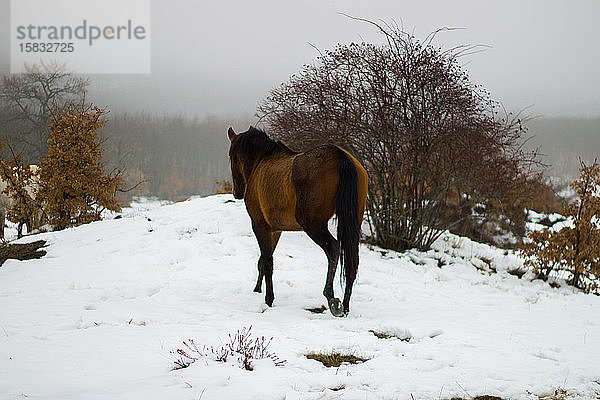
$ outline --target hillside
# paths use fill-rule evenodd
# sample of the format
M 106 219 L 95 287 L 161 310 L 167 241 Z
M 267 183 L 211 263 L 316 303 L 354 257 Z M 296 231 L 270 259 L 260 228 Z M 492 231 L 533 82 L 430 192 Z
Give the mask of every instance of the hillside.
M 8 260 L 0 269 L 0 399 L 287 399 L 430 399 L 469 398 L 485 394 L 509 399 L 538 399 L 557 391 L 564 398 L 597 398 L 600 394 L 600 297 L 581 294 L 568 287 L 555 289 L 526 275 L 521 279 L 507 272 L 521 265 L 514 254 L 447 234 L 428 252 L 394 253 L 363 245 L 360 250 L 361 263 L 352 301 L 352 313 L 346 318 L 333 318 L 329 313 L 313 314 L 304 309 L 324 305 L 325 255 L 304 233 L 284 233 L 275 254 L 275 305 L 267 309 L 262 294 L 253 293 L 258 250 L 243 203 L 227 195 L 194 199 L 170 205 L 139 204 L 123 212 L 121 217 L 71 229 L 23 238 L 19 241 L 48 240 L 47 256 L 39 260 L 22 261 Z M 280 368 L 267 359 L 256 363 L 253 372 L 238 368 L 236 362 L 220 363 L 205 357 L 185 369 L 173 370 L 176 349 L 189 338 L 202 345 L 219 345 L 228 340 L 228 335 L 250 325 L 254 335 L 273 337 L 269 350 L 288 362 Z M 365 363 L 329 368 L 305 357 L 305 353 L 335 350 L 368 358 Z M 379 340 L 370 330 L 398 336 Z M 341 292 L 336 278 L 336 294 Z

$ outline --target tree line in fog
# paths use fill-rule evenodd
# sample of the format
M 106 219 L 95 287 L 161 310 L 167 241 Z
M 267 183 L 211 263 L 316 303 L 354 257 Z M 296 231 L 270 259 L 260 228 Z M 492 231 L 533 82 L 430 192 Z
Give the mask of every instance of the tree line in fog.
M 197 194 L 207 194 L 215 192 L 215 181 L 228 178 L 230 174 L 227 153 L 226 128 L 232 126 L 243 129 L 256 118 L 249 115 L 225 116 L 158 115 L 144 112 L 129 113 L 102 103 L 109 112 L 107 125 L 101 132 L 104 142 L 104 159 L 108 168 L 123 168 L 127 187 L 137 186 L 134 190 L 127 192 L 126 196 L 138 195 L 155 196 L 174 200 Z M 23 154 L 24 161 L 38 165 L 46 151 L 45 145 L 51 116 L 67 104 L 85 102 L 94 103 L 94 99 L 86 95 L 90 80 L 75 75 L 62 65 L 42 65 L 29 66 L 28 73 L 4 76 L 0 88 L 0 141 L 10 144 L 17 151 Z M 541 117 L 526 122 L 526 136 L 533 136 L 526 146 L 539 149 L 544 161 L 550 167 L 548 175 L 560 178 L 572 178 L 578 174 L 579 158 L 591 163 L 600 153 L 600 118 L 559 118 Z
M 214 193 L 215 181 L 227 177 L 229 173 L 225 133 L 228 126 L 247 124 L 250 118 L 217 116 L 198 117 L 185 115 L 155 115 L 142 112 L 130 114 L 103 104 L 108 123 L 102 130 L 104 163 L 108 170 L 122 169 L 126 188 L 136 188 L 125 193 L 126 198 L 135 195 L 155 196 L 174 200 L 192 195 Z M 5 143 L 21 155 L 25 163 L 39 164 L 47 153 L 47 141 L 51 119 L 67 107 L 94 103 L 94 99 L 87 94 L 90 80 L 74 74 L 61 64 L 41 64 L 28 66 L 25 73 L 4 76 L 0 85 L 0 142 Z
M 566 118 L 541 117 L 528 121 L 529 135 L 533 136 L 527 145 L 538 147 L 543 155 L 544 162 L 550 166 L 547 175 L 559 178 L 572 178 L 578 175 L 580 166 L 579 157 L 589 163 L 600 157 L 600 118 L 582 118 L 570 117 Z
M 132 194 L 157 197 L 176 200 L 193 195 L 214 193 L 216 181 L 225 178 L 230 174 L 228 161 L 226 131 L 228 126 L 242 124 L 242 118 L 230 118 L 211 116 L 200 118 L 191 118 L 184 116 L 157 116 L 146 113 L 128 114 L 110 113 L 109 122 L 102 132 L 105 139 L 105 156 L 107 164 L 123 167 L 127 182 L 130 187 L 143 182 Z

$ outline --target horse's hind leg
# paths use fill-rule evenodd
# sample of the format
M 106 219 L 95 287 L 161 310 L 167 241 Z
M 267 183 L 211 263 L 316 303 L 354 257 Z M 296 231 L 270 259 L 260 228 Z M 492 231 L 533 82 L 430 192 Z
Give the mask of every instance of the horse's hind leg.
M 333 283 L 335 276 L 340 253 L 340 247 L 338 242 L 331 234 L 327 228 L 326 224 L 317 229 L 311 226 L 302 227 L 311 239 L 323 249 L 328 259 L 328 268 L 325 286 L 323 292 L 323 294 L 327 299 L 330 310 L 334 316 L 343 316 L 343 310 L 341 306 L 340 300 L 334 297 L 334 292 Z
M 262 285 L 264 274 L 263 275 L 262 261 L 261 263 L 262 258 L 263 257 L 260 257 L 258 263 L 258 277 L 257 282 L 254 289 L 254 292 L 261 293 L 262 291 Z M 273 253 L 276 246 L 279 240 L 281 234 L 280 230 L 271 234 L 271 247 L 272 249 L 271 254 Z

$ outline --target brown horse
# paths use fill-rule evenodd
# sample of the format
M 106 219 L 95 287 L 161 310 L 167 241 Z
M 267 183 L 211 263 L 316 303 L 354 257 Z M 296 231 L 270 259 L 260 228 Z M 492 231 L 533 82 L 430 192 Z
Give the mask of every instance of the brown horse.
M 271 307 L 274 299 L 272 278 L 273 268 L 273 253 L 282 231 L 305 231 L 312 240 L 324 250 L 328 260 L 328 271 L 323 293 L 334 316 L 343 316 L 349 312 L 350 298 L 359 263 L 358 248 L 367 192 L 367 173 L 358 160 L 342 148 L 331 145 L 323 145 L 302 153 L 294 152 L 280 142 L 272 140 L 262 131 L 252 127 L 246 132 L 237 134 L 229 127 L 230 149 L 229 153 L 233 182 L 233 194 L 235 198 L 244 200 L 261 253 L 258 263 L 258 278 L 254 292 L 261 292 L 263 276 L 266 282 L 266 304 Z M 333 282 L 340 257 L 345 287 L 343 305 L 334 295 Z M 328 231 L 328 222 L 335 212 L 338 221 L 337 240 Z

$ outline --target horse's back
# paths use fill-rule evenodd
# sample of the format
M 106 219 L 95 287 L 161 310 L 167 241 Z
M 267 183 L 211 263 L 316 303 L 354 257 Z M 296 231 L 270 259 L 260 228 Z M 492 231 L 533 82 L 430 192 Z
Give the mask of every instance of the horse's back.
M 303 220 L 319 221 L 324 224 L 336 213 L 336 195 L 339 179 L 339 165 L 343 159 L 348 158 L 355 166 L 357 173 L 357 187 L 359 210 L 358 214 L 362 220 L 365 204 L 367 179 L 365 170 L 355 157 L 343 149 L 333 145 L 323 145 L 299 154 L 279 155 L 270 157 L 259 165 L 248 188 L 247 208 L 252 218 L 264 218 L 265 222 L 274 230 L 302 230 Z

